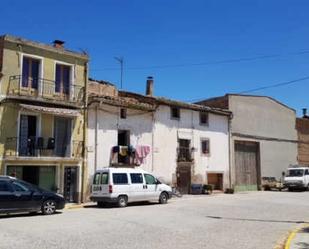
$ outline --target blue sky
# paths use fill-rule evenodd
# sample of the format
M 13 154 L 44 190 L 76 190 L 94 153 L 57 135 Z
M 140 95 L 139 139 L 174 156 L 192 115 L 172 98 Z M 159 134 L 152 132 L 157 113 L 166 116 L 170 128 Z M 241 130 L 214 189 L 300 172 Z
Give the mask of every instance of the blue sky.
M 25 1 L 9 0 L 1 0 L 0 19 L 0 33 L 7 33 L 46 43 L 59 39 L 66 41 L 66 46 L 72 50 L 87 50 L 91 58 L 91 77 L 110 81 L 119 85 L 120 74 L 115 56 L 123 56 L 125 61 L 124 80 L 124 89 L 144 93 L 146 76 L 155 76 L 155 95 L 182 100 L 195 100 L 222 95 L 226 93 L 236 93 L 251 89 L 305 77 L 309 75 L 309 1 L 305 0 L 232 0 L 129 0 L 48 1 L 30 0 Z M 302 107 L 309 107 L 309 79 L 289 85 L 251 93 L 271 96 L 299 111 Z M 251 60 L 245 59 L 258 57 Z

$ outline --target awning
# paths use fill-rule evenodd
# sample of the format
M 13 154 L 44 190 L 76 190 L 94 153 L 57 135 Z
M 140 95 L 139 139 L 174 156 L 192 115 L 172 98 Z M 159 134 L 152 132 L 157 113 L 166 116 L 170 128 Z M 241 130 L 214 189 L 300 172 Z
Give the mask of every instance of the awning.
M 21 106 L 22 110 L 25 110 L 33 112 L 49 114 L 60 116 L 72 117 L 76 117 L 80 115 L 80 112 L 77 110 L 68 109 L 62 108 L 56 108 L 40 106 L 23 104 L 20 104 L 20 108 Z

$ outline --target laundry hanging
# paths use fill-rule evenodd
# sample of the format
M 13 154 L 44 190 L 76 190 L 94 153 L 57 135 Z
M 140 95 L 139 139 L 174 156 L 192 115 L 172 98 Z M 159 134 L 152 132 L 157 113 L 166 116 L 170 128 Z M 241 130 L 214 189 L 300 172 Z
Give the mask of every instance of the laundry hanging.
M 150 146 L 146 145 L 138 145 L 137 147 L 136 145 L 135 154 L 135 163 L 136 165 L 140 165 L 144 163 L 145 161 L 145 159 L 150 152 Z

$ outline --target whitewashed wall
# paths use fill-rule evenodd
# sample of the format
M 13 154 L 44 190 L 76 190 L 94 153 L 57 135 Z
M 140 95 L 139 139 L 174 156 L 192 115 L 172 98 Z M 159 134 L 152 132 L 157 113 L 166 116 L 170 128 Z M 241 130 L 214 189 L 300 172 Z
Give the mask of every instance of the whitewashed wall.
M 153 172 L 159 177 L 163 177 L 166 182 L 170 183 L 175 182 L 176 178 L 177 156 L 178 138 L 191 139 L 191 145 L 196 149 L 194 153 L 194 165 L 193 170 L 192 183 L 206 183 L 207 181 L 206 176 L 207 172 L 222 173 L 224 174 L 224 184 L 226 188 L 228 184 L 229 156 L 228 141 L 228 117 L 209 113 L 209 126 L 200 125 L 199 118 L 199 112 L 190 110 L 181 109 L 181 116 L 179 120 L 174 120 L 170 118 L 170 107 L 166 106 L 160 106 L 157 111 L 155 117 L 154 141 L 155 147 Z M 206 138 L 210 140 L 210 156 L 201 155 L 201 139 Z
M 209 113 L 209 126 L 201 126 L 199 123 L 199 112 L 190 110 L 181 109 L 181 116 L 180 120 L 174 120 L 170 118 L 170 107 L 161 105 L 154 114 L 133 110 L 128 110 L 127 119 L 119 119 L 119 108 L 106 105 L 103 105 L 98 112 L 98 117 L 97 162 L 98 160 L 97 169 L 109 166 L 110 158 L 110 151 L 113 146 L 117 145 L 118 134 L 118 130 L 130 130 L 130 137 L 131 145 L 151 145 L 151 152 L 147 157 L 145 164 L 141 166 L 144 169 L 152 172 L 159 178 L 170 184 L 176 181 L 177 154 L 178 138 L 191 139 L 191 144 L 196 150 L 194 153 L 194 165 L 193 170 L 192 183 L 207 183 L 206 176 L 207 172 L 224 173 L 224 187 L 228 186 L 229 155 L 228 138 L 228 117 Z M 88 156 L 89 179 L 91 179 L 95 170 L 95 130 L 96 124 L 95 109 L 89 109 L 88 132 L 88 143 L 89 147 Z M 210 155 L 206 156 L 201 153 L 201 138 L 208 138 L 210 141 Z

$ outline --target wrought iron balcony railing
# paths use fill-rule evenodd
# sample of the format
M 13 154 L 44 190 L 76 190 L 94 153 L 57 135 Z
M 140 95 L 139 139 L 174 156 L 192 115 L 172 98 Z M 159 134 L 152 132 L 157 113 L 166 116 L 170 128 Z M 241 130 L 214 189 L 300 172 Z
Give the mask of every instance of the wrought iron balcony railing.
M 84 93 L 85 95 L 84 87 L 79 85 L 74 85 L 72 84 L 68 86 L 64 86 L 63 84 L 59 84 L 54 81 L 40 78 L 25 78 L 20 75 L 16 75 L 14 76 L 10 76 L 9 80 L 9 84 L 8 88 L 7 95 L 12 96 L 21 96 L 33 98 L 39 98 L 47 100 L 62 101 L 81 104 L 84 100 Z
M 192 152 L 190 148 L 186 147 L 178 147 L 177 152 L 177 161 L 180 162 L 191 162 L 193 161 Z
M 29 137 L 26 142 L 22 143 L 19 141 L 17 137 L 7 137 L 4 148 L 6 149 L 4 154 L 5 158 L 16 157 L 53 157 L 74 158 L 79 159 L 83 157 L 83 141 L 72 140 L 72 144 L 68 144 L 60 148 L 60 152 L 63 149 L 68 150 L 68 154 L 66 152 L 59 156 L 59 149 L 56 148 L 56 142 L 54 138 L 33 137 Z

